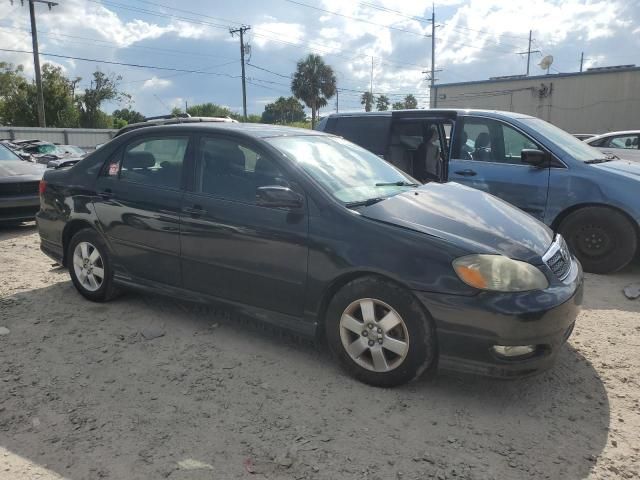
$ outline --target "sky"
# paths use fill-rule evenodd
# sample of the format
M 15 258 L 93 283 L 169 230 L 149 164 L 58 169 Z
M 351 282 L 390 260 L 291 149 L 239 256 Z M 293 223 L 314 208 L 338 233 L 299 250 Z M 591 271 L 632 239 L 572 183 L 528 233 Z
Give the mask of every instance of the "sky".
M 90 85 L 91 73 L 97 69 L 122 76 L 121 89 L 132 96 L 132 104 L 104 104 L 106 112 L 128 106 L 148 116 L 168 113 L 173 107 L 210 101 L 242 112 L 240 45 L 238 36 L 232 36 L 228 30 L 244 25 L 252 27 L 245 36 L 250 48 L 247 67 L 247 112 L 260 114 L 266 105 L 281 96 L 290 96 L 290 78 L 298 60 L 310 53 L 320 54 L 335 71 L 339 90 L 339 111 L 362 111 L 359 96 L 373 84 L 374 94 L 384 94 L 396 102 L 409 93 L 416 95 L 421 107 L 428 106 L 429 79 L 426 73 L 431 67 L 431 14 L 435 10 L 435 63 L 437 83 L 453 83 L 526 73 L 526 56 L 518 53 L 527 50 L 530 29 L 533 37 L 530 74 L 545 74 L 538 64 L 543 57 L 553 55 L 550 74 L 579 71 L 581 53 L 584 52 L 584 68 L 626 64 L 640 65 L 640 0 L 439 0 L 434 2 L 418 0 L 233 0 L 60 0 L 50 11 L 45 4 L 36 4 L 41 61 L 61 66 L 69 77 L 80 77 L 79 91 Z M 0 0 L 0 49 L 32 51 L 28 7 L 17 0 Z M 30 53 L 0 51 L 0 61 L 24 65 L 27 76 L 33 76 L 33 59 Z M 336 110 L 335 96 L 320 114 Z M 61 55 L 77 59 L 43 55 Z

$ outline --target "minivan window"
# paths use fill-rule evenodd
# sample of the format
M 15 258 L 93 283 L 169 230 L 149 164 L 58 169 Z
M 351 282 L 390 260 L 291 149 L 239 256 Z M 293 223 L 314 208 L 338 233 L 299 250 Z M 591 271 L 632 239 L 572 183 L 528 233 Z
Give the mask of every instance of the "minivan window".
M 368 115 L 366 116 L 350 116 L 338 117 L 336 126 L 333 130 L 337 134 L 354 143 L 363 147 L 377 155 L 384 155 L 386 152 L 390 126 L 391 122 L 391 116 L 375 115 Z
M 584 142 L 575 138 L 574 136 L 559 128 L 543 120 L 536 118 L 521 118 L 518 120 L 536 131 L 542 136 L 547 138 L 560 147 L 574 159 L 580 161 L 586 162 L 603 158 L 603 153 Z
M 364 149 L 341 138 L 332 136 L 292 136 L 267 138 L 266 140 L 295 162 L 337 200 L 346 203 L 359 202 L 371 199 L 391 196 L 411 188 L 417 182 L 384 160 Z
M 188 137 L 159 137 L 135 141 L 127 147 L 124 152 L 120 174 L 120 179 L 151 186 L 166 187 L 178 189 L 180 185 L 182 166 L 188 143 Z M 117 171 L 117 164 L 114 168 L 111 162 L 106 175 L 111 175 Z
M 453 158 L 468 160 L 513 164 L 521 164 L 521 150 L 526 149 L 535 149 L 539 148 L 526 136 L 509 126 L 492 119 L 471 117 L 464 120 L 461 137 L 457 143 Z

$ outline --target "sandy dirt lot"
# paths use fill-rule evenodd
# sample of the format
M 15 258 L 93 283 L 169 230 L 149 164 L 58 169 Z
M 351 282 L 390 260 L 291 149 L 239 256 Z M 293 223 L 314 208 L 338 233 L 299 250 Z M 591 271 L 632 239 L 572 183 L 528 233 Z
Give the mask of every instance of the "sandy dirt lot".
M 215 309 L 130 293 L 108 304 L 91 304 L 76 293 L 65 270 L 55 267 L 39 250 L 37 233 L 33 226 L 0 230 L 0 479 L 245 479 L 521 479 L 640 478 L 640 302 L 624 298 L 621 287 L 640 279 L 640 265 L 613 276 L 587 276 L 585 302 L 575 333 L 552 371 L 532 378 L 506 382 L 442 372 L 434 381 L 420 380 L 399 389 L 383 390 L 365 386 L 347 377 L 331 360 L 325 348 L 234 319 Z

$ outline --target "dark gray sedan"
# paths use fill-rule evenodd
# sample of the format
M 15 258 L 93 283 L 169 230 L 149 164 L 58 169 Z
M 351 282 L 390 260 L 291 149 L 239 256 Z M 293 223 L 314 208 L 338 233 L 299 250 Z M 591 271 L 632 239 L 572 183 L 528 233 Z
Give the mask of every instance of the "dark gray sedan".
M 38 194 L 39 184 L 46 166 L 24 161 L 14 153 L 3 145 L 0 145 L 0 224 L 13 224 L 34 219 L 36 213 L 39 209 L 39 198 Z

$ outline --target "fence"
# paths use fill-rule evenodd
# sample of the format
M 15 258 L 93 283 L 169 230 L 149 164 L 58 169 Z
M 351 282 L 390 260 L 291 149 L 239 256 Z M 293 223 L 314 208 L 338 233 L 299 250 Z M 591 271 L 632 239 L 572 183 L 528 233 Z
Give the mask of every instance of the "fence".
M 16 140 L 27 139 L 37 139 L 53 143 L 76 145 L 82 148 L 92 150 L 99 144 L 105 143 L 114 137 L 117 130 L 113 129 L 98 129 L 54 128 L 23 127 L 0 126 L 0 139 Z

